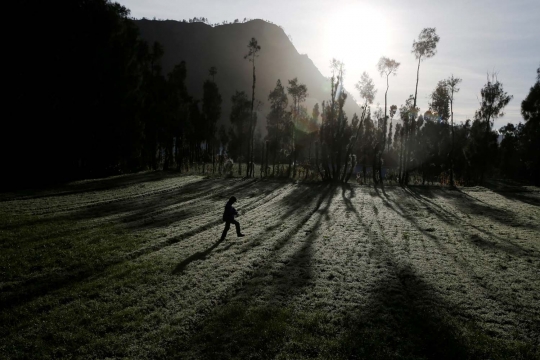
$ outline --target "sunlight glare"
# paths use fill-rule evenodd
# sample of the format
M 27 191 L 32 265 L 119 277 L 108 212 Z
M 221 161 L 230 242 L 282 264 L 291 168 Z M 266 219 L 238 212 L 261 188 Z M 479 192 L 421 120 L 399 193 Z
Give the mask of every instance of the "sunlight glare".
M 382 56 L 389 45 L 389 34 L 387 18 L 379 11 L 372 7 L 358 4 L 359 5 L 350 5 L 338 8 L 331 14 L 324 26 L 324 52 L 329 60 L 335 58 L 344 62 L 347 73 L 353 70 L 353 73 L 360 72 L 365 70 L 374 75 L 377 61 Z

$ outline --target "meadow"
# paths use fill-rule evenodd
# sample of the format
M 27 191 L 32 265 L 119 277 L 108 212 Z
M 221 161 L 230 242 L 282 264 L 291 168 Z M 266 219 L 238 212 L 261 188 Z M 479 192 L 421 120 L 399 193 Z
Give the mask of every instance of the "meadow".
M 385 187 L 294 182 L 276 179 L 211 179 L 196 175 L 150 172 L 94 180 L 80 181 L 61 186 L 0 194 L 0 359 L 53 358 L 306 359 L 539 359 L 540 353 L 540 189 L 535 187 L 461 187 L 454 189 L 433 186 Z M 246 237 L 238 239 L 232 230 L 224 241 L 220 241 L 223 206 L 232 194 L 238 198 L 239 219 Z

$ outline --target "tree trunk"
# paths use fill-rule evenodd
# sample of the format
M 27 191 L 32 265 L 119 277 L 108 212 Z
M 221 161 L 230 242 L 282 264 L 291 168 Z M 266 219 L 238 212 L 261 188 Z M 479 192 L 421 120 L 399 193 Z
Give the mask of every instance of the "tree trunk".
M 269 142 L 267 141 L 265 142 L 266 152 L 266 158 L 265 165 L 264 169 L 265 177 L 268 177 L 268 164 Z
M 382 140 L 383 144 L 381 150 L 379 154 L 379 160 L 378 164 L 379 168 L 379 178 L 381 182 L 382 185 L 383 183 L 382 168 L 382 155 L 386 146 L 387 126 L 387 93 L 389 88 L 388 79 L 389 74 L 387 74 L 387 88 L 385 92 L 385 111 L 384 115 Z
M 238 161 L 238 175 L 240 176 L 242 175 L 241 166 L 241 162 L 239 158 Z M 240 153 L 242 153 L 241 140 L 239 143 L 239 149 Z
M 294 103 L 295 108 L 295 112 L 293 122 L 293 147 L 292 151 L 293 171 L 293 180 L 296 176 L 296 160 L 297 162 L 296 155 L 296 135 L 297 121 L 298 111 L 297 109 L 298 105 Z
M 377 172 L 376 170 L 377 158 L 376 151 L 373 157 L 372 168 L 372 177 L 374 184 L 374 186 L 377 185 L 378 182 L 376 176 Z
M 411 119 L 411 125 L 407 145 L 405 153 L 405 162 L 406 160 L 405 169 L 405 175 L 404 184 L 408 186 L 409 176 L 409 166 L 411 151 L 411 138 L 413 137 L 414 129 L 412 121 L 415 121 L 416 115 L 414 112 L 416 110 L 417 98 L 417 92 L 419 80 L 419 72 L 421 57 L 419 57 L 418 61 L 417 72 L 417 76 L 416 83 L 414 100 L 413 107 L 413 119 Z
M 353 154 L 351 157 L 351 165 L 350 170 L 347 176 L 346 177 L 344 182 L 347 183 L 348 183 L 349 180 L 357 164 L 356 160 L 356 156 Z M 354 162 L 353 160 L 354 158 Z
M 275 172 L 277 156 L 277 151 L 278 147 L 277 142 L 274 145 L 273 154 L 273 161 L 272 176 L 274 177 L 276 173 Z
M 366 156 L 364 151 L 363 162 L 363 173 L 364 183 L 365 185 L 367 181 L 366 176 L 366 159 L 367 161 Z
M 452 137 L 451 142 L 450 163 L 450 186 L 453 187 L 455 186 L 454 181 L 454 135 L 453 114 L 453 90 L 452 92 L 450 104 L 451 106 L 451 131 Z
M 315 165 L 318 172 L 321 177 L 321 180 L 323 180 L 323 175 L 322 171 L 319 166 L 319 142 L 316 141 L 315 144 Z

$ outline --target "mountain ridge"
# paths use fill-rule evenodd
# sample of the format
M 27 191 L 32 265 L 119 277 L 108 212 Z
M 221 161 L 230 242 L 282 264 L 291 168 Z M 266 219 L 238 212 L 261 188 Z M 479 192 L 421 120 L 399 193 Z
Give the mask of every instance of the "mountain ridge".
M 217 68 L 216 82 L 222 95 L 223 101 L 220 123 L 229 124 L 228 120 L 231 106 L 231 96 L 237 91 L 245 91 L 251 98 L 252 74 L 251 63 L 243 57 L 248 51 L 247 45 L 252 37 L 256 38 L 261 48 L 260 54 L 256 61 L 256 81 L 255 97 L 263 103 L 258 116 L 258 126 L 265 134 L 266 116 L 269 110 L 268 95 L 273 89 L 278 79 L 287 87 L 287 81 L 297 77 L 300 83 L 306 84 L 308 88 L 308 96 L 304 104 L 310 114 L 314 104 L 330 99 L 330 80 L 324 77 L 307 54 L 300 54 L 296 49 L 282 28 L 277 25 L 258 19 L 242 23 L 236 23 L 213 26 L 199 22 L 188 23 L 171 20 L 152 20 L 142 19 L 135 21 L 139 28 L 142 38 L 150 43 L 157 41 L 163 45 L 165 53 L 162 59 L 163 74 L 168 74 L 176 64 L 185 61 L 187 69 L 186 83 L 189 93 L 197 99 L 201 99 L 204 80 L 209 78 L 208 70 L 212 65 Z M 354 112 L 359 113 L 360 107 L 349 97 L 345 106 L 346 115 L 351 119 Z

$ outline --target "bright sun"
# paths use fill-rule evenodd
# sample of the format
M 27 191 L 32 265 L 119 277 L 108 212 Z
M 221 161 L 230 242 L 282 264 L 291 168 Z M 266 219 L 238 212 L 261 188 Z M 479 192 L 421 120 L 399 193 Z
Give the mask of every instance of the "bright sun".
M 388 21 L 382 13 L 375 9 L 366 5 L 349 5 L 335 10 L 329 17 L 324 26 L 324 54 L 330 59 L 335 58 L 338 60 L 343 61 L 348 72 L 354 68 L 354 73 L 358 72 L 367 71 L 374 75 L 376 63 L 380 57 L 385 55 L 385 51 L 389 45 L 389 40 Z

